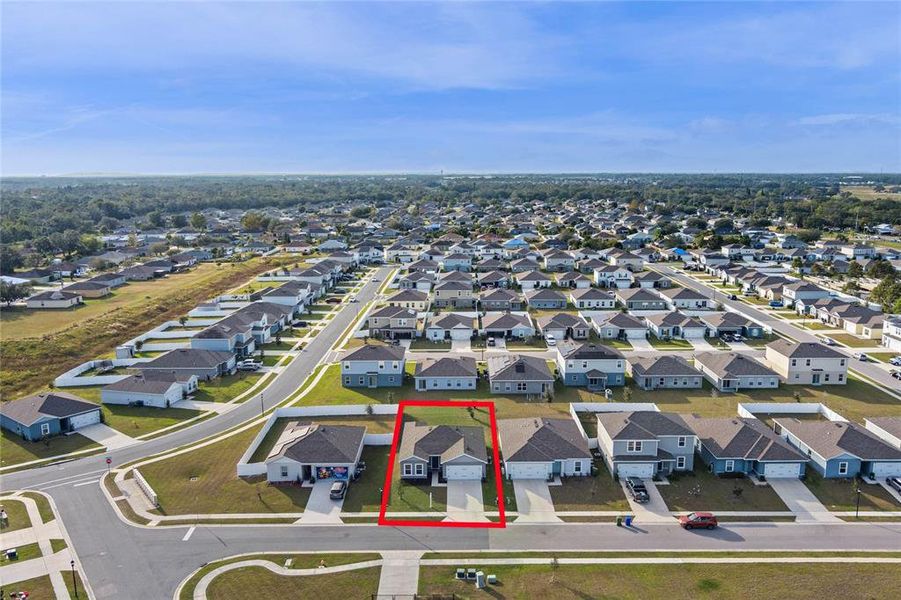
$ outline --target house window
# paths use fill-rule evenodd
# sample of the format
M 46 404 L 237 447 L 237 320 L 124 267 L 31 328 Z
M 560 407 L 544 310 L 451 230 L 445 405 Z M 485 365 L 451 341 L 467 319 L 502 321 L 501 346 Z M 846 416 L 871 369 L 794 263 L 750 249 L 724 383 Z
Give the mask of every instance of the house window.
M 351 377 L 347 376 L 345 377 L 344 378 L 344 384 L 346 385 L 350 385 L 351 383 Z
M 438 386 L 438 381 L 436 380 L 434 380 L 432 381 L 433 387 L 437 388 Z
M 806 359 L 805 364 L 805 366 L 811 366 L 811 361 L 810 359 Z
M 838 381 L 841 382 L 844 380 L 844 376 L 843 374 L 839 374 L 838 377 Z
M 392 362 L 392 369 L 398 369 L 398 363 L 399 362 L 396 361 Z
M 733 472 L 734 470 L 734 461 L 732 460 L 727 460 L 725 463 L 725 472 Z
M 518 382 L 516 385 L 516 390 L 519 391 L 523 392 L 527 390 L 527 384 L 524 382 Z
M 627 452 L 642 452 L 642 446 L 643 442 L 641 441 L 627 441 Z
M 838 466 L 838 474 L 841 475 L 846 475 L 848 472 L 848 462 L 840 462 Z
M 280 475 L 283 479 L 284 478 L 288 477 L 288 466 L 284 465 L 280 467 Z
M 350 364 L 349 362 L 345 362 L 341 364 L 345 370 L 350 368 Z
M 678 456 L 676 462 L 676 468 L 680 470 L 685 469 L 686 463 L 686 457 L 682 456 Z
M 50 427 L 49 423 L 42 423 L 40 428 L 41 432 L 41 435 L 49 435 L 50 433 Z
M 392 375 L 388 377 L 388 383 L 392 383 L 392 385 L 395 381 L 395 377 Z
M 381 370 L 384 369 L 385 363 L 380 361 L 378 364 L 378 368 Z
M 581 461 L 577 461 L 574 463 L 574 467 L 573 472 L 577 474 L 582 472 L 582 468 L 583 464 Z
M 684 436 L 679 436 L 677 442 L 678 447 L 685 447 L 686 445 L 686 437 Z
M 361 376 L 359 378 L 359 385 L 363 385 L 364 383 L 364 378 L 365 377 Z
M 413 465 L 408 463 L 404 463 L 403 470 L 404 476 L 409 476 L 413 474 Z
M 424 475 L 424 470 L 425 466 L 422 464 L 416 464 L 415 467 L 415 475 L 420 476 Z
M 797 361 L 796 359 L 792 359 L 791 362 L 791 366 L 797 366 Z

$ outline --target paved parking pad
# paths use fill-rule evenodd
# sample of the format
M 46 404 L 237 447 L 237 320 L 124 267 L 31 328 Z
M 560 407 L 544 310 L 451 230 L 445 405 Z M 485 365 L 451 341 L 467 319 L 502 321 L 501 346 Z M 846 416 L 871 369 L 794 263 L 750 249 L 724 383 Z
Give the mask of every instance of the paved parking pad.
M 481 481 L 477 480 L 448 480 L 447 485 L 447 516 L 446 521 L 469 522 L 486 521 L 487 519 L 484 514 L 484 508 Z
M 786 505 L 791 512 L 795 514 L 797 522 L 841 522 L 839 518 L 831 514 L 828 509 L 824 506 L 800 479 L 778 479 L 768 479 L 768 483 Z
M 553 502 L 547 482 L 543 480 L 515 480 L 513 483 L 518 515 L 516 522 L 561 522 L 560 518 L 556 516 Z
M 649 479 L 643 479 L 646 488 L 649 496 L 649 501 L 644 504 L 639 504 L 633 500 L 623 478 L 620 482 L 630 505 L 630 510 L 635 518 L 636 524 L 647 523 L 672 523 L 674 519 L 662 496 L 653 481 Z
M 342 522 L 339 516 L 343 505 L 343 499 L 339 500 L 333 500 L 329 497 L 330 489 L 335 480 L 327 479 L 318 481 L 314 484 L 302 517 L 299 522 L 303 524 L 340 523 Z

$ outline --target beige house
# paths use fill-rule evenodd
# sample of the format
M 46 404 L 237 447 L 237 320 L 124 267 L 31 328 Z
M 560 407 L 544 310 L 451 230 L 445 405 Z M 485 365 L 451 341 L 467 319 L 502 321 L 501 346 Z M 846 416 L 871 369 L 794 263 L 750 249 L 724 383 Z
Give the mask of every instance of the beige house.
M 429 294 L 423 291 L 411 289 L 406 289 L 398 292 L 387 299 L 387 305 L 394 307 L 398 307 L 412 309 L 418 311 L 423 311 L 427 310 L 429 303 Z
M 842 385 L 847 383 L 848 358 L 843 354 L 823 344 L 817 343 L 800 343 L 781 339 L 767 345 L 765 357 L 767 363 L 782 379 L 786 384 L 797 385 Z

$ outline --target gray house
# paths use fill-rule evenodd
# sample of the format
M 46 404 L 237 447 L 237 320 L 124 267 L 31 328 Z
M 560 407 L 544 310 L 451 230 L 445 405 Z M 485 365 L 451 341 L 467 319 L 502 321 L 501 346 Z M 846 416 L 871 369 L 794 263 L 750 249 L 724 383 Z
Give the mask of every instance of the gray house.
M 615 294 L 616 299 L 625 307 L 629 310 L 667 310 L 667 302 L 659 295 L 647 289 L 641 288 L 616 289 Z
M 567 305 L 567 297 L 560 291 L 553 289 L 543 289 L 539 288 L 525 292 L 526 301 L 530 309 L 565 309 Z
M 36 441 L 55 435 L 69 433 L 83 427 L 101 422 L 101 413 L 100 406 L 68 393 L 62 392 L 48 392 L 33 395 L 0 404 L 0 426 L 25 440 Z
M 598 428 L 598 445 L 612 476 L 650 478 L 657 474 L 668 474 L 674 471 L 692 471 L 696 436 L 679 414 L 649 411 L 600 413 L 597 416 Z
M 483 334 L 489 337 L 518 338 L 527 338 L 532 337 L 537 333 L 532 323 L 530 318 L 527 314 L 519 313 L 489 313 L 482 317 L 482 330 Z
M 485 312 L 490 311 L 499 311 L 522 310 L 524 305 L 522 297 L 520 294 L 511 290 L 500 288 L 481 293 L 479 299 L 481 310 Z
M 590 327 L 586 321 L 580 316 L 569 313 L 558 313 L 554 315 L 542 316 L 538 318 L 539 327 L 542 333 L 546 335 L 552 335 L 557 340 L 561 341 L 565 339 L 583 340 L 588 338 L 590 334 Z
M 446 356 L 438 359 L 427 358 L 417 362 L 414 375 L 415 389 L 419 391 L 442 390 L 475 390 L 477 383 L 478 373 L 475 359 L 470 357 L 454 357 Z
M 364 387 L 368 388 L 389 387 L 397 387 L 402 386 L 405 366 L 405 348 L 401 346 L 392 346 L 380 344 L 367 344 L 346 354 L 341 361 L 341 370 L 342 386 L 347 387 Z
M 741 389 L 767 389 L 778 388 L 780 380 L 778 374 L 751 357 L 733 352 L 703 352 L 695 354 L 695 363 L 708 381 L 720 391 L 726 392 L 737 391 Z
M 446 480 L 480 480 L 485 478 L 488 459 L 483 428 L 476 426 L 451 426 L 447 425 L 431 426 L 421 425 L 414 422 L 408 422 L 404 425 L 398 455 L 402 479 L 431 481 L 433 473 Z
M 554 378 L 543 358 L 516 354 L 506 354 L 497 356 L 491 356 L 487 359 L 491 394 L 521 394 L 532 395 L 551 393 L 553 389 Z
M 573 419 L 537 418 L 503 419 L 498 421 L 498 431 L 500 446 L 503 453 L 504 472 L 507 479 L 537 479 L 546 480 L 558 476 L 586 476 L 591 474 L 592 459 L 587 440 L 583 436 Z
M 169 351 L 147 362 L 139 363 L 133 366 L 146 374 L 153 371 L 160 372 L 173 372 L 185 375 L 196 375 L 199 380 L 208 380 L 233 372 L 236 366 L 236 356 L 231 352 L 184 348 Z
M 314 482 L 321 479 L 331 479 L 349 481 L 353 476 L 362 452 L 366 430 L 365 426 L 332 425 L 304 422 L 289 422 L 265 460 L 268 482 L 273 483 L 298 482 L 307 481 Z
M 638 387 L 645 390 L 664 389 L 694 389 L 701 388 L 703 383 L 703 376 L 682 357 L 674 355 L 662 355 L 650 357 L 630 357 L 627 362 L 629 374 L 633 379 Z

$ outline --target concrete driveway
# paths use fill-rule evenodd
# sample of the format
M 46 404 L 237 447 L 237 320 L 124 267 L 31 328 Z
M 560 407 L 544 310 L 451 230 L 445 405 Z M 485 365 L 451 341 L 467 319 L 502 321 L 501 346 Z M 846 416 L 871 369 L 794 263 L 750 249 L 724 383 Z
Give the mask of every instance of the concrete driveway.
M 141 443 L 141 441 L 119 432 L 104 424 L 96 424 L 83 427 L 78 429 L 76 432 L 106 447 L 108 451 L 114 450 Z
M 820 522 L 829 523 L 842 522 L 839 518 L 831 514 L 802 481 L 798 479 L 768 479 L 768 483 L 786 505 L 790 511 L 794 513 L 798 522 Z
M 561 522 L 560 518 L 556 516 L 553 502 L 547 482 L 543 480 L 515 480 L 513 483 L 518 515 L 516 522 Z
M 447 485 L 447 516 L 446 521 L 466 522 L 485 521 L 488 519 L 484 515 L 484 508 L 481 481 L 477 480 L 448 480 Z
M 674 519 L 662 496 L 653 481 L 649 479 L 642 479 L 646 487 L 649 497 L 649 501 L 644 504 L 637 503 L 632 499 L 625 482 L 625 477 L 620 482 L 630 506 L 631 511 L 634 516 L 637 524 L 646 523 L 672 523 Z
M 694 350 L 706 352 L 710 351 L 714 351 L 717 349 L 704 338 L 690 338 L 687 340 L 691 344 Z
M 471 342 L 470 338 L 465 340 L 451 340 L 451 351 L 456 352 L 469 352 L 471 349 Z
M 651 351 L 655 350 L 647 338 L 629 338 L 628 341 L 632 346 L 634 350 L 639 351 Z
M 316 481 L 313 487 L 302 517 L 299 521 L 302 524 L 341 523 L 339 516 L 343 505 L 343 499 L 339 500 L 333 500 L 329 497 L 330 489 L 335 480 L 327 479 Z

